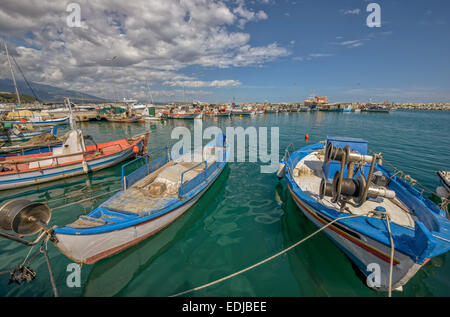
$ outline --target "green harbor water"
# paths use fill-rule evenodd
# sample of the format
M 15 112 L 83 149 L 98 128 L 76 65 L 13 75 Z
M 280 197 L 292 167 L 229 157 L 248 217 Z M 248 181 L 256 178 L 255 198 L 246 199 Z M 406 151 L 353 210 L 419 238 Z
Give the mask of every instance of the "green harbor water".
M 83 265 L 81 271 L 81 287 L 69 288 L 66 283 L 69 260 L 49 243 L 49 252 L 59 296 L 168 296 L 199 286 L 240 270 L 276 253 L 317 230 L 299 210 L 288 193 L 285 181 L 279 182 L 275 174 L 264 174 L 259 171 L 263 163 L 259 162 L 231 163 L 204 196 L 184 215 L 164 230 L 124 252 L 91 265 Z M 266 114 L 249 117 L 203 119 L 203 127 L 218 126 L 225 131 L 225 127 L 279 127 L 279 154 L 281 158 L 287 145 L 292 142 L 299 148 L 305 145 L 304 134 L 309 133 L 309 144 L 324 140 L 327 135 L 364 138 L 369 141 L 369 148 L 375 152 L 382 152 L 385 159 L 433 190 L 438 184 L 437 170 L 450 170 L 450 112 L 424 111 L 396 111 L 390 114 L 374 113 L 334 113 L 330 112 Z M 189 294 L 198 296 L 387 296 L 370 289 L 347 257 L 322 233 L 283 255 L 248 272 L 208 288 Z M 0 202 L 19 197 L 25 197 L 35 201 L 47 201 L 53 209 L 52 225 L 62 226 L 89 212 L 113 194 L 109 193 L 120 188 L 121 165 L 90 174 L 35 186 L 0 192 Z M 105 122 L 90 122 L 81 124 L 84 134 L 93 136 L 97 144 L 151 130 L 149 150 L 175 142 L 169 138 L 174 127 L 183 126 L 193 130 L 193 121 L 172 120 L 164 123 L 139 123 L 125 124 Z M 450 296 L 450 254 L 444 254 L 431 260 L 411 279 L 402 292 L 394 292 L 393 296 Z M 38 273 L 36 279 L 29 283 L 8 285 L 9 275 L 0 275 L 0 296 L 53 296 L 45 257 L 40 256 L 29 265 Z M 0 243 L 0 271 L 8 270 L 22 263 L 30 248 L 1 238 Z

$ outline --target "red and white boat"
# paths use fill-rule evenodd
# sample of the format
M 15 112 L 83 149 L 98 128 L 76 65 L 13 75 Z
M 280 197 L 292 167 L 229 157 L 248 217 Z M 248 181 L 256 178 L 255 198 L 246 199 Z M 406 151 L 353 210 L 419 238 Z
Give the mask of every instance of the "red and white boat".
M 50 152 L 20 155 L 9 157 L 0 157 L 0 190 L 21 187 L 46 182 L 78 175 L 110 167 L 136 155 L 146 153 L 149 134 L 149 132 L 132 137 L 101 144 L 86 146 L 83 135 L 81 130 L 72 130 L 63 145 L 52 149 Z

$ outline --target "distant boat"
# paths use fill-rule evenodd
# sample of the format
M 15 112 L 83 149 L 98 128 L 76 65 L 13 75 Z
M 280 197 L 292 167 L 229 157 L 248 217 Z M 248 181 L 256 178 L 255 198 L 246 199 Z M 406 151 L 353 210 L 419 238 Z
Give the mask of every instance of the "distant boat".
M 375 108 L 361 108 L 360 112 L 365 112 L 382 113 L 390 113 L 390 109 L 386 108 L 379 107 Z
M 85 216 L 81 216 L 74 222 L 63 227 L 56 227 L 51 233 L 55 239 L 50 239 L 61 252 L 76 263 L 92 264 L 102 259 L 118 253 L 144 240 L 165 228 L 175 221 L 193 206 L 216 180 L 225 168 L 230 155 L 230 148 L 223 135 L 219 135 L 218 139 L 207 144 L 203 149 L 203 162 L 175 161 L 171 156 L 168 147 L 161 148 L 122 166 L 122 190 Z M 127 168 L 137 165 L 141 166 L 126 174 Z
M 113 116 L 105 116 L 106 120 L 112 122 L 130 123 L 134 123 L 143 122 L 143 121 L 142 117 L 134 116 L 127 117 Z
M 168 111 L 162 111 L 162 114 L 163 118 L 174 119 L 203 119 L 203 113 L 199 112 L 201 111 L 191 109 L 189 106 L 183 106 L 179 108 L 173 107 Z
M 142 118 L 147 121 L 160 121 L 162 120 L 162 116 L 161 113 L 156 114 L 156 110 L 155 107 L 151 107 L 147 106 L 146 107 L 142 113 Z
M 229 110 L 223 109 L 219 109 L 221 110 L 206 111 L 202 113 L 206 116 L 215 117 L 227 117 L 231 116 L 231 111 Z
M 163 111 L 162 114 L 163 119 L 164 117 L 170 119 L 202 119 L 203 115 L 202 113 L 190 112 L 186 112 L 182 111 L 178 112 L 171 112 Z
M 450 192 L 450 171 L 438 171 L 437 174 L 439 176 L 442 186 L 446 189 L 449 194 Z
M 256 111 L 253 109 L 237 108 L 239 109 L 234 109 L 231 111 L 233 116 L 249 116 L 254 115 Z
M 49 133 L 55 135 L 56 135 L 57 128 L 56 126 L 49 128 L 32 130 L 24 129 L 20 128 L 21 124 L 14 124 L 12 129 L 5 129 L 0 132 L 0 142 L 10 142 L 25 141 L 29 140 L 34 137 L 37 136 Z
M 0 190 L 21 187 L 56 180 L 82 174 L 112 166 L 140 153 L 146 153 L 148 137 L 149 133 L 106 143 L 87 146 L 85 144 L 83 135 L 81 130 L 71 130 L 63 146 L 54 148 L 51 151 L 43 153 L 19 155 L 12 157 L 0 157 Z
M 43 119 L 41 115 L 37 115 L 35 114 L 27 120 L 19 121 L 3 121 L 4 123 L 19 124 L 25 124 L 30 123 L 34 126 L 47 126 L 64 125 L 69 124 L 70 118 L 69 116 L 63 117 L 64 118 L 52 119 Z

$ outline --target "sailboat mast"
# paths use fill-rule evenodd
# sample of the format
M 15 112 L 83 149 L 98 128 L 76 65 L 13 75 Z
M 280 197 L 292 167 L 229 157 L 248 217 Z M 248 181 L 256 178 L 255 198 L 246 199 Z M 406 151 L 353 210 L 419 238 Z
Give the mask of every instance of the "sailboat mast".
M 15 89 L 17 99 L 18 103 L 17 105 L 20 106 L 21 102 L 20 97 L 18 90 L 16 81 L 13 68 L 12 65 L 8 50 L 7 45 L 5 40 L 4 42 L 5 48 L 7 56 L 7 57 L 9 64 L 12 77 Z

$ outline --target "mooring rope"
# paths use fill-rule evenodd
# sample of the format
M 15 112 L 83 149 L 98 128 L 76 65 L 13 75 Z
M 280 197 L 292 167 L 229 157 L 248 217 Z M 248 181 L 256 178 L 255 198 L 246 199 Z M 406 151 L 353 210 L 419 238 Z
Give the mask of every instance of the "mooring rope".
M 54 296 L 54 297 L 58 297 L 58 294 L 54 277 L 53 272 L 47 250 L 47 247 L 48 237 L 45 241 L 45 249 L 44 247 L 44 243 L 41 245 L 40 252 L 44 254 L 47 264 L 49 272 L 50 278 L 50 280 Z
M 446 195 L 448 196 L 442 197 L 434 191 L 430 189 L 423 185 L 415 179 L 410 176 L 403 171 L 394 166 L 393 164 L 386 160 L 387 159 L 382 158 L 383 162 L 386 162 L 390 167 L 394 169 L 394 173 L 393 174 L 389 179 L 391 179 L 395 176 L 399 175 L 399 177 L 410 183 L 413 186 L 418 186 L 422 189 L 421 193 L 422 195 L 424 191 L 426 191 L 433 195 L 437 197 L 440 197 L 442 201 L 439 207 L 445 211 L 446 211 L 448 217 L 450 215 L 447 208 L 449 203 L 450 203 L 449 198 L 450 200 L 450 193 Z M 375 152 L 369 151 L 373 154 Z
M 252 269 L 272 260 L 273 259 L 287 252 L 316 235 L 318 233 L 322 231 L 336 222 L 340 220 L 354 218 L 363 216 L 367 216 L 374 212 L 372 211 L 364 214 L 347 216 L 340 217 L 333 220 L 324 226 L 320 228 L 311 234 L 292 245 L 270 257 L 263 260 L 257 263 L 239 271 L 231 274 L 219 279 L 201 286 L 190 289 L 170 296 L 168 297 L 177 297 L 183 295 L 205 288 L 219 283 L 241 274 Z M 391 251 L 391 262 L 393 262 L 393 251 Z M 389 289 L 391 289 L 391 285 L 389 285 Z M 392 282 L 390 278 L 390 284 Z M 393 241 L 391 245 L 393 246 Z

